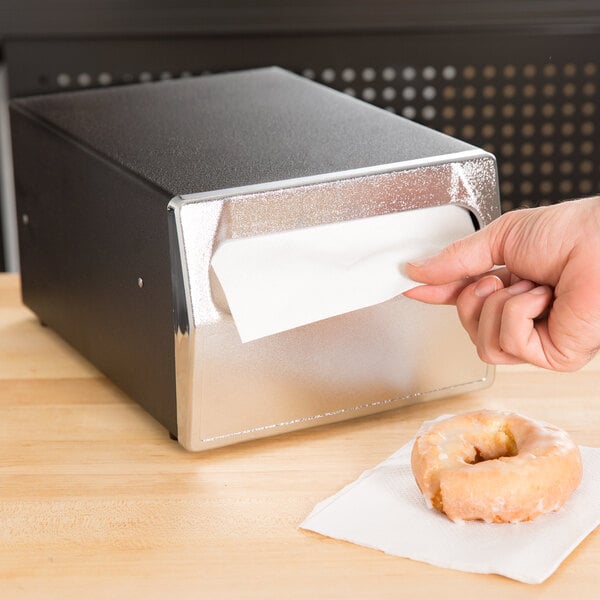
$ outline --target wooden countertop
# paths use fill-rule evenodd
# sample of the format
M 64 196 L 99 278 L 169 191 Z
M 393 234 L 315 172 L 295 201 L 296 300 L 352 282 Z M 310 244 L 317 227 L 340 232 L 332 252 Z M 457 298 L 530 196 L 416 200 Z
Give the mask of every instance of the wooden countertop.
M 171 440 L 163 428 L 47 328 L 41 328 L 33 314 L 21 305 L 18 275 L 1 274 L 0 279 L 0 597 L 8 599 L 71 598 L 372 598 L 539 598 L 596 598 L 600 587 L 600 528 L 587 537 L 545 584 L 531 586 L 493 575 L 478 575 L 446 570 L 319 536 L 296 527 L 316 504 L 392 453 L 412 437 L 423 420 L 440 414 L 484 407 L 513 410 L 550 421 L 568 430 L 577 443 L 600 447 L 600 356 L 578 374 L 556 374 L 525 366 L 499 368 L 494 386 L 484 391 L 199 454 L 188 453 Z

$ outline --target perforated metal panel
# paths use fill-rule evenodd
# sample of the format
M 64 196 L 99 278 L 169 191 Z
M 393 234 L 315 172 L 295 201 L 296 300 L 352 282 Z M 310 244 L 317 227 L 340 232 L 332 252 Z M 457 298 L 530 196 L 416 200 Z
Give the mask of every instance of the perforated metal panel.
M 11 90 L 13 96 L 167 79 L 276 64 L 495 153 L 498 159 L 503 210 L 550 203 L 600 192 L 599 128 L 600 34 L 587 33 L 569 34 L 458 31 L 454 33 L 415 33 L 213 36 L 193 38 L 110 40 L 23 40 L 6 44 Z
M 599 70 L 597 61 L 535 64 L 531 63 L 475 64 L 461 65 L 438 63 L 417 67 L 408 63 L 358 69 L 347 67 L 338 71 L 332 68 L 302 70 L 304 75 L 397 113 L 484 148 L 498 157 L 501 179 L 502 209 L 553 203 L 563 198 L 594 193 L 600 188 L 598 165 L 598 114 L 596 102 L 599 90 Z

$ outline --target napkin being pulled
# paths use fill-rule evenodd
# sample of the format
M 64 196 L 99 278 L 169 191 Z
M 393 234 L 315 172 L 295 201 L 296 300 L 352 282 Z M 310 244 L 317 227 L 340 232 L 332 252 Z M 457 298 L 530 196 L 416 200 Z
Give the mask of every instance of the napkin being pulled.
M 438 511 L 427 508 L 423 497 L 414 480 L 410 461 L 413 439 L 376 467 L 363 473 L 358 479 L 316 506 L 300 527 L 330 537 L 381 550 L 389 554 L 413 559 L 439 566 L 474 573 L 494 573 L 527 583 L 541 583 L 551 575 L 582 540 L 600 524 L 600 448 L 580 447 L 583 464 L 583 477 L 580 485 L 559 511 L 541 516 L 531 522 L 502 524 L 473 521 L 457 524 Z
M 406 261 L 434 254 L 448 244 L 473 232 L 474 228 L 469 211 L 456 205 L 442 205 L 339 222 L 271 234 L 225 241 L 215 251 L 211 264 L 222 288 L 242 342 L 247 342 L 390 300 L 416 285 L 401 270 Z

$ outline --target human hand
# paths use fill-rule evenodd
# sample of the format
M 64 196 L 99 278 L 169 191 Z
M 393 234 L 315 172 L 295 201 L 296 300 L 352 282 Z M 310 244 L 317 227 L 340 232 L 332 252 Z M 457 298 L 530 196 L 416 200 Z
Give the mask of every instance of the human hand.
M 600 196 L 546 207 L 509 212 L 479 231 L 450 245 L 433 257 L 406 265 L 406 274 L 416 281 L 426 284 L 405 292 L 405 296 L 428 303 L 456 305 L 460 319 L 475 345 L 482 360 L 495 364 L 511 364 L 523 362 L 558 371 L 571 371 L 579 369 L 589 361 L 600 347 Z M 494 264 L 505 266 L 494 270 Z

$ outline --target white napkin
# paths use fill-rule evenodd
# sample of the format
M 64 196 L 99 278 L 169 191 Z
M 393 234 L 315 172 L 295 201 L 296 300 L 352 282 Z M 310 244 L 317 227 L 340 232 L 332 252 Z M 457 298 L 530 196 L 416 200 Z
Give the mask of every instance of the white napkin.
M 527 583 L 541 583 L 550 576 L 577 545 L 600 524 L 600 448 L 580 447 L 583 463 L 583 478 L 581 484 L 560 510 L 540 517 L 530 522 L 511 524 L 491 524 L 475 521 L 456 524 L 437 511 L 428 509 L 413 477 L 409 460 L 414 439 L 373 469 L 365 472 L 355 481 L 333 496 L 319 503 L 299 527 L 327 536 L 380 550 L 389 554 L 409 558 L 442 567 L 477 573 L 495 573 Z
M 431 255 L 451 242 L 473 232 L 474 228 L 468 211 L 458 206 L 444 205 L 300 229 L 268 235 L 226 241 L 219 246 L 213 256 L 211 264 L 219 280 L 242 341 L 246 342 L 388 300 L 417 285 L 402 273 L 402 267 L 408 260 Z

